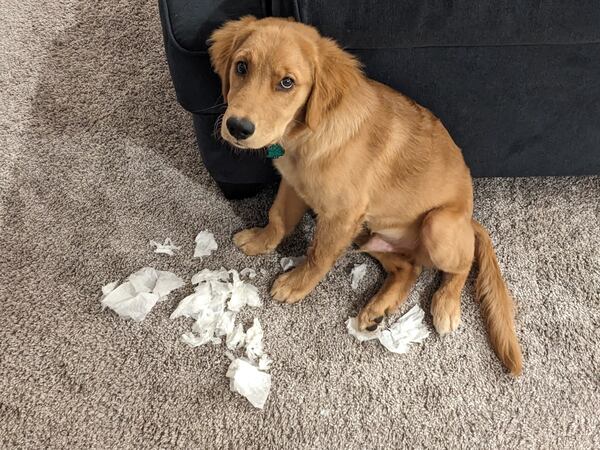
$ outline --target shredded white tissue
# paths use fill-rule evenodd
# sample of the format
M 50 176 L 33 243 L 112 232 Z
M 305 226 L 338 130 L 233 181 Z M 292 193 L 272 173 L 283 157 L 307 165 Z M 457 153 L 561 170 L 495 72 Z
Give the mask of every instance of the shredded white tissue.
M 103 298 L 115 289 L 119 283 L 118 279 L 117 281 L 112 282 L 107 284 L 102 287 L 102 290 Z
M 352 318 L 348 318 L 346 323 L 349 334 L 353 335 L 357 339 L 361 342 L 372 340 L 378 338 L 380 334 L 380 330 L 372 331 L 366 331 L 368 330 L 360 331 L 358 328 L 358 321 L 356 317 Z
M 225 311 L 220 317 L 217 322 L 215 330 L 216 336 L 230 335 L 234 329 L 235 319 L 236 313 L 229 311 Z
M 258 318 L 254 318 L 253 326 L 249 328 L 246 332 L 246 336 L 245 340 L 246 344 L 246 354 L 249 360 L 253 361 L 262 356 L 263 352 L 263 330 Z
M 227 335 L 226 340 L 226 345 L 228 349 L 232 350 L 236 350 L 244 344 L 245 340 L 245 335 L 242 324 L 238 323 L 237 327 L 235 327 L 233 331 Z
M 134 273 L 129 276 L 128 280 L 110 292 L 102 298 L 101 303 L 104 307 L 108 307 L 116 312 L 119 316 L 132 319 L 139 322 L 144 319 L 157 302 L 167 296 L 172 291 L 184 285 L 183 280 L 170 272 L 162 271 L 158 271 L 152 268 L 146 267 Z
M 114 311 L 120 316 L 126 318 L 130 318 L 137 322 L 142 321 L 158 301 L 160 297 L 156 294 L 150 293 L 139 293 L 134 289 L 130 283 L 125 283 L 113 291 L 102 300 L 102 305 L 108 307 Z
M 192 284 L 197 284 L 208 281 L 212 283 L 219 282 L 227 282 L 230 276 L 230 272 L 222 267 L 218 270 L 211 270 L 206 268 L 195 274 L 192 278 Z
M 422 342 L 430 333 L 423 322 L 424 316 L 424 311 L 416 304 L 410 311 L 403 316 L 395 323 L 387 329 L 382 331 L 379 340 L 383 346 L 390 351 L 396 353 L 406 353 L 409 349 L 409 344 Z
M 253 285 L 240 280 L 239 275 L 234 269 L 231 272 L 233 279 L 233 283 L 231 293 L 231 297 L 228 304 L 228 308 L 232 311 L 239 312 L 243 306 L 247 306 L 258 307 L 262 305 L 262 301 L 260 299 L 257 288 Z
M 184 333 L 181 337 L 181 341 L 187 345 L 191 347 L 197 347 L 204 344 L 210 340 L 205 338 L 207 337 L 203 336 L 197 336 L 193 334 L 195 333 L 189 332 L 186 333 Z
M 200 312 L 210 304 L 212 297 L 210 290 L 210 286 L 206 285 L 202 285 L 201 287 L 197 288 L 195 292 L 181 300 L 177 307 L 170 316 L 170 319 L 174 319 L 183 316 L 193 318 L 197 318 Z
M 226 376 L 231 378 L 230 385 L 231 391 L 236 392 L 247 398 L 254 407 L 262 409 L 263 408 L 269 394 L 271 385 L 271 375 L 261 371 L 255 366 L 241 358 L 236 358 L 229 366 Z
M 204 309 L 199 315 L 196 321 L 192 327 L 192 331 L 202 337 L 203 343 L 210 342 L 217 344 L 221 342 L 221 339 L 216 334 L 217 327 L 220 320 L 223 315 L 223 311 L 222 309 L 215 311 L 208 309 Z
M 150 245 L 155 247 L 154 253 L 165 254 L 173 256 L 175 250 L 179 250 L 181 247 L 174 245 L 170 238 L 166 238 L 163 244 L 159 242 L 152 240 L 150 241 Z
M 240 271 L 240 275 L 244 277 L 247 277 L 251 279 L 255 278 L 257 275 L 256 271 L 254 269 L 250 268 L 245 268 Z
M 149 267 L 145 267 L 134 273 L 129 276 L 128 280 L 138 292 L 152 292 L 159 295 L 160 299 L 166 296 L 172 291 L 181 287 L 185 284 L 183 280 L 172 272 L 164 271 L 160 271 Z
M 272 360 L 267 354 L 263 354 L 260 358 L 258 362 L 258 366 L 259 370 L 266 371 L 268 371 L 273 361 Z
M 366 274 L 367 266 L 364 262 L 363 264 L 358 264 L 354 266 L 351 272 L 351 286 L 353 290 L 357 289 L 360 282 L 364 277 Z
M 172 291 L 181 287 L 185 284 L 183 280 L 176 275 L 170 272 L 162 271 L 158 271 L 158 278 L 154 287 L 153 292 L 159 295 L 161 299 L 165 297 Z
M 281 258 L 280 263 L 281 267 L 283 271 L 286 271 L 295 267 L 296 267 L 304 262 L 306 258 L 306 256 L 301 256 L 297 257 L 285 257 Z
M 376 339 L 388 350 L 395 353 L 406 353 L 409 349 L 409 344 L 422 342 L 430 333 L 423 321 L 424 317 L 424 312 L 419 305 L 416 305 L 395 323 L 385 330 L 378 330 L 371 332 L 357 330 L 357 318 L 349 318 L 347 322 L 347 327 L 350 334 L 354 336 L 360 341 L 364 341 Z
M 196 245 L 194 254 L 194 258 L 198 257 L 209 256 L 215 250 L 217 250 L 218 246 L 216 242 L 213 234 L 205 230 L 198 233 L 195 239 Z

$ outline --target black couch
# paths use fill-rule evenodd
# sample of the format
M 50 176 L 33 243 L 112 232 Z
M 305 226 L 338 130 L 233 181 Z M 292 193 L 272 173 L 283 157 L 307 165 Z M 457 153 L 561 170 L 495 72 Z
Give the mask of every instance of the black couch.
M 211 70 L 206 41 L 213 30 L 225 21 L 245 15 L 294 17 L 298 20 L 315 26 L 325 35 L 333 37 L 364 63 L 368 75 L 401 91 L 433 111 L 444 123 L 463 152 L 474 176 L 586 175 L 600 173 L 600 2 L 593 0 L 570 2 L 554 0 L 392 0 L 363 2 L 348 0 L 263 1 L 254 0 L 159 0 L 167 57 L 178 100 L 192 114 L 200 150 L 207 169 L 229 198 L 251 195 L 263 184 L 277 179 L 270 160 L 244 153 L 233 152 L 214 137 L 215 118 L 224 110 L 219 79 Z

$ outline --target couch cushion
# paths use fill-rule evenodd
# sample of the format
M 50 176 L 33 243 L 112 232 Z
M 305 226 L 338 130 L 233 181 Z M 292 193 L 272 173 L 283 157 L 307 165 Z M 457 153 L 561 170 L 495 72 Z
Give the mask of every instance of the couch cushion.
M 245 15 L 253 15 L 261 18 L 266 15 L 266 2 L 259 0 L 170 0 L 166 2 L 168 9 L 168 17 L 174 38 L 181 47 L 190 51 L 207 51 L 206 41 L 214 29 L 219 27 L 228 20 L 235 19 Z
M 353 0 L 287 0 L 274 3 L 273 12 L 279 11 L 281 15 L 293 15 L 303 22 L 314 25 L 325 34 L 335 38 L 347 48 L 370 49 L 439 46 L 464 46 L 538 44 L 566 44 L 600 42 L 600 8 L 597 0 L 580 0 L 572 3 L 556 0 L 382 0 L 371 2 L 360 2 Z

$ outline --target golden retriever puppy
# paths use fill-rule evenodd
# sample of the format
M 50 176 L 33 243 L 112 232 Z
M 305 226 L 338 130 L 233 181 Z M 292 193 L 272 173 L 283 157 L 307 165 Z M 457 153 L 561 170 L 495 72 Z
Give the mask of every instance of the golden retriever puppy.
M 327 273 L 340 255 L 354 240 L 362 244 L 361 248 L 379 261 L 388 274 L 385 284 L 358 315 L 360 329 L 374 330 L 385 315 L 393 313 L 405 299 L 424 265 L 443 271 L 443 280 L 432 301 L 431 311 L 435 328 L 442 335 L 455 330 L 460 323 L 460 294 L 475 258 L 479 266 L 476 288 L 487 322 L 491 343 L 498 356 L 512 374 L 521 374 L 523 357 L 514 331 L 512 299 L 502 278 L 489 235 L 483 227 L 472 219 L 473 197 L 471 176 L 460 151 L 441 122 L 430 111 L 392 89 L 365 76 L 358 61 L 330 39 L 323 37 L 312 27 L 285 19 L 244 17 L 227 23 L 211 35 L 209 52 L 214 69 L 221 78 L 223 95 L 228 105 L 221 129 L 222 137 L 237 148 L 252 150 L 280 144 L 286 153 L 273 161 L 282 178 L 266 227 L 244 230 L 234 236 L 234 243 L 249 256 L 273 251 L 287 234 L 291 233 L 309 207 L 317 214 L 316 232 L 305 263 L 278 277 L 270 292 L 277 301 L 293 303 L 305 297 Z

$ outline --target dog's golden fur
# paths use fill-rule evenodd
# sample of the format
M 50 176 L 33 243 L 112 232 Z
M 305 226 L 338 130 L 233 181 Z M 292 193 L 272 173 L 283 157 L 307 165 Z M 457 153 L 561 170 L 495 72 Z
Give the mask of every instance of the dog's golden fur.
M 375 328 L 385 315 L 394 312 L 405 299 L 424 265 L 443 271 L 443 280 L 432 301 L 431 311 L 435 328 L 441 335 L 456 330 L 460 320 L 460 294 L 474 259 L 478 262 L 477 295 L 481 300 L 493 349 L 512 374 L 522 373 L 522 359 L 513 324 L 512 300 L 501 276 L 488 232 L 473 219 L 473 197 L 471 176 L 460 151 L 440 121 L 430 111 L 390 88 L 364 76 L 356 59 L 311 27 L 283 19 L 247 17 L 227 23 L 211 37 L 210 55 L 214 68 L 221 77 L 224 97 L 228 104 L 224 122 L 230 117 L 244 117 L 256 124 L 254 134 L 240 141 L 222 127 L 222 137 L 239 148 L 255 149 L 279 142 L 285 149 L 285 156 L 273 161 L 282 178 L 266 227 L 243 230 L 234 236 L 234 243 L 248 255 L 271 252 L 294 228 L 309 207 L 317 214 L 316 232 L 306 262 L 276 279 L 271 291 L 276 300 L 292 303 L 304 298 L 326 274 L 339 256 L 354 240 L 362 244 L 361 249 L 378 259 L 388 274 L 385 284 L 359 313 L 359 327 Z M 282 90 L 278 84 L 283 77 L 291 77 L 295 82 L 292 89 Z M 236 73 L 236 64 L 242 60 L 248 73 Z

